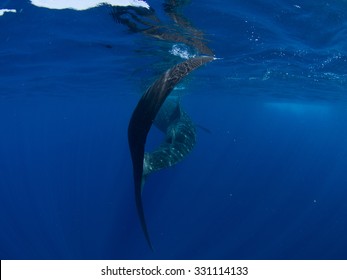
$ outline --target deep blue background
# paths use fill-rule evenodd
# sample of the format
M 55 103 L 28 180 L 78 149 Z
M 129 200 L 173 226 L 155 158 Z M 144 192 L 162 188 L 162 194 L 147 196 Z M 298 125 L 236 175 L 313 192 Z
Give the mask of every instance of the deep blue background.
M 193 0 L 183 11 L 195 27 L 203 31 L 217 57 L 221 58 L 194 72 L 181 85 L 182 105 L 196 123 L 211 130 L 211 135 L 198 128 L 198 142 L 192 153 L 179 165 L 152 175 L 147 181 L 143 196 L 145 212 L 155 252 L 150 251 L 141 230 L 134 201 L 132 169 L 127 143 L 127 125 L 133 109 L 142 93 L 160 73 L 182 59 L 169 54 L 174 43 L 158 41 L 140 34 L 132 34 L 123 26 L 113 22 L 108 6 L 80 12 L 71 10 L 57 11 L 34 7 L 26 1 L 1 1 L 0 8 L 15 8 L 19 12 L 5 14 L 0 20 L 0 259 L 347 259 L 347 89 L 347 4 L 343 1 L 221 1 Z M 161 1 L 150 1 L 164 23 L 171 23 L 162 10 Z M 160 134 L 154 130 L 147 144 L 152 145 Z

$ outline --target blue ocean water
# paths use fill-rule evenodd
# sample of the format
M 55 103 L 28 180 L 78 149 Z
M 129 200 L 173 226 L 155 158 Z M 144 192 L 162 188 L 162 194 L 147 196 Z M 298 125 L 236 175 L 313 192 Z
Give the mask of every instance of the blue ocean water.
M 14 0 L 0 2 L 0 9 L 16 9 L 18 13 L 5 13 L 0 19 L 0 259 L 347 259 L 347 253 L 347 26 L 347 1 L 284 1 L 191 0 L 181 12 L 193 25 L 204 33 L 217 59 L 188 76 L 176 90 L 182 97 L 182 105 L 194 121 L 212 132 L 197 128 L 197 143 L 192 153 L 176 166 L 151 175 L 148 179 L 143 194 L 144 211 L 155 251 L 150 250 L 142 233 L 135 205 L 131 162 L 127 139 L 127 127 L 131 114 L 141 95 L 161 73 L 183 59 L 173 53 L 195 52 L 188 46 L 158 40 L 140 33 L 130 33 L 126 26 L 116 23 L 110 14 L 110 7 L 104 6 L 84 11 L 46 9 L 33 6 L 27 1 Z M 164 12 L 161 0 L 148 1 L 164 24 L 173 24 Z M 149 147 L 156 145 L 161 134 L 153 128 L 148 143 Z

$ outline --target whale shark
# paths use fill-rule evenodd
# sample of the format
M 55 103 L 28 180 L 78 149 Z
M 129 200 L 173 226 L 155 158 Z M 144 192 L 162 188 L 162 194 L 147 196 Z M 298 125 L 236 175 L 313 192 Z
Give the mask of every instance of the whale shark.
M 149 246 L 153 250 L 145 218 L 142 200 L 142 192 L 146 177 L 153 172 L 174 165 L 180 161 L 191 151 L 195 144 L 195 128 L 190 118 L 182 109 L 178 101 L 171 99 L 167 99 L 169 95 L 177 84 L 192 71 L 215 59 L 210 56 L 199 56 L 184 61 L 174 66 L 166 71 L 148 88 L 139 101 L 132 114 L 128 128 L 128 141 L 133 167 L 133 174 L 135 193 L 135 200 L 138 214 L 143 232 Z M 150 153 L 145 153 L 145 146 L 148 134 L 153 124 L 156 125 L 159 129 L 165 133 L 165 139 L 161 145 L 154 151 Z
M 152 152 L 144 154 L 143 177 L 143 184 L 145 179 L 149 174 L 174 165 L 181 161 L 193 148 L 196 142 L 196 135 L 195 126 L 187 113 L 183 110 L 177 97 L 170 98 L 170 95 L 163 104 L 156 117 L 153 123 L 157 128 L 165 134 L 164 140 L 158 148 Z

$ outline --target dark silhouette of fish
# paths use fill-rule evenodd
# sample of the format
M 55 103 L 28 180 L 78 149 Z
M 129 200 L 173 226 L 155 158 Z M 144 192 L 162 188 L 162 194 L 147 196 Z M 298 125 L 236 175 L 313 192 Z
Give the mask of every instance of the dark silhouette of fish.
M 174 66 L 161 75 L 149 88 L 144 94 L 138 103 L 133 113 L 129 123 L 128 132 L 128 141 L 132 160 L 135 191 L 135 198 L 137 210 L 143 231 L 146 239 L 151 249 L 153 250 L 144 215 L 142 200 L 142 190 L 145 178 L 150 173 L 172 165 L 181 160 L 186 154 L 190 152 L 195 143 L 195 128 L 187 114 L 181 110 L 179 104 L 174 108 L 169 102 L 168 105 L 163 107 L 163 111 L 159 115 L 156 121 L 156 118 L 162 106 L 172 90 L 184 77 L 194 70 L 210 61 L 215 59 L 209 56 L 194 57 Z M 156 151 L 145 155 L 145 146 L 148 133 L 153 123 L 156 123 L 159 128 L 166 133 L 166 138 L 163 144 Z

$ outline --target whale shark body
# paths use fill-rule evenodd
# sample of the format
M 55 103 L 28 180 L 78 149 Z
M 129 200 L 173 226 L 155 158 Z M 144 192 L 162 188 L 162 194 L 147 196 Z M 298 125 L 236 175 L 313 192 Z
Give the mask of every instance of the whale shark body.
M 174 66 L 161 75 L 148 89 L 143 95 L 135 108 L 129 123 L 128 130 L 128 140 L 133 166 L 133 174 L 135 190 L 135 199 L 138 214 L 145 237 L 151 249 L 153 250 L 145 219 L 142 201 L 142 191 L 145 179 L 151 173 L 173 165 L 180 161 L 191 151 L 195 144 L 195 128 L 190 118 L 182 109 L 178 101 L 167 98 L 175 86 L 186 76 L 191 72 L 210 61 L 215 59 L 210 56 L 202 56 L 193 58 L 187 60 Z M 147 136 L 153 123 L 166 135 L 164 142 L 154 151 L 150 153 L 145 153 L 145 147 Z
M 195 127 L 187 113 L 183 111 L 177 98 L 168 98 L 163 104 L 155 119 L 153 124 L 165 134 L 165 138 L 162 144 L 154 151 L 150 153 L 144 153 L 143 180 L 151 173 L 176 164 L 184 158 L 193 148 L 196 142 L 196 136 Z

